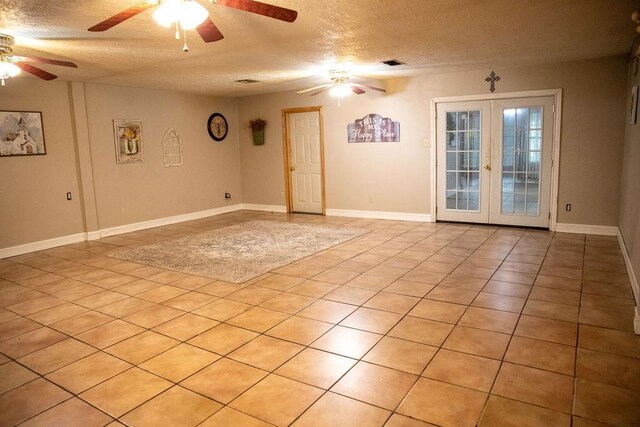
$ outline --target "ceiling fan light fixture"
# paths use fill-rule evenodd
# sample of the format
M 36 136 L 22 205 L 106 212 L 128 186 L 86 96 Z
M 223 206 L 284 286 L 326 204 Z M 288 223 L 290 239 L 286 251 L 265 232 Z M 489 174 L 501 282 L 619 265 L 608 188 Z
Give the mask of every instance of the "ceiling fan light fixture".
M 19 67 L 12 63 L 7 61 L 2 61 L 0 64 L 0 81 L 8 78 L 17 76 L 21 71 Z
M 329 94 L 334 97 L 337 97 L 342 98 L 346 96 L 349 96 L 352 92 L 351 87 L 346 83 L 338 83 L 329 90 Z
M 208 18 L 210 12 L 194 0 L 164 0 L 152 15 L 155 21 L 162 26 L 168 28 L 174 23 L 179 21 L 182 29 L 189 30 L 194 29 Z

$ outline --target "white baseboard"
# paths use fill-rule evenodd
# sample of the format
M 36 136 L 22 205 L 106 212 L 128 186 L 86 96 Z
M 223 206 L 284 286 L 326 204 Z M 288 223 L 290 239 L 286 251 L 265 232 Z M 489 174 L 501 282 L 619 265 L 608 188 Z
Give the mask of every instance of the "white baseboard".
M 69 244 L 80 242 L 86 240 L 86 233 L 76 233 L 78 234 L 69 235 L 20 245 L 6 248 L 0 248 L 0 259 L 48 249 Z
M 287 206 L 274 205 L 250 204 L 242 203 L 242 210 L 246 210 L 261 211 L 268 212 L 287 213 Z
M 636 274 L 632 265 L 626 245 L 622 234 L 618 228 L 617 236 L 623 255 L 628 274 L 631 284 L 632 289 L 636 304 L 635 310 L 634 321 L 634 330 L 636 334 L 640 335 L 640 312 L 638 307 L 640 303 L 640 286 Z
M 582 224 L 560 223 L 556 223 L 556 232 L 574 233 L 583 234 L 588 234 L 610 236 L 618 236 L 618 226 L 610 226 L 590 225 Z
M 243 208 L 243 204 L 236 204 L 217 208 L 184 214 L 135 223 L 103 229 L 98 232 L 100 237 L 106 237 L 131 232 L 172 224 L 199 219 L 221 214 L 242 210 Z
M 370 211 L 354 210 L 330 209 L 326 209 L 326 215 L 331 216 L 352 217 L 356 218 L 377 219 L 395 220 L 408 221 L 431 222 L 431 214 L 391 212 Z

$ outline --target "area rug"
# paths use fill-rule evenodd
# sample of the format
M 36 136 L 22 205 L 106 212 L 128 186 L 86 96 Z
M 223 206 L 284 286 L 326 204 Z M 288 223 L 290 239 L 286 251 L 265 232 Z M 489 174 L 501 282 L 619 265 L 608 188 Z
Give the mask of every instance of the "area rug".
M 120 259 L 235 283 L 241 283 L 262 274 L 364 234 L 367 230 L 342 228 L 332 228 L 283 222 L 254 220 L 189 236 L 133 248 L 124 248 L 109 255 Z

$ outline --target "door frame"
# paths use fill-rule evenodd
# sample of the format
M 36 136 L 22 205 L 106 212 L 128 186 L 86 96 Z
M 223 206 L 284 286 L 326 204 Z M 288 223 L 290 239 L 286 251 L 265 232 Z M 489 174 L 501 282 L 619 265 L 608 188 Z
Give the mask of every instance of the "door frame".
M 430 199 L 431 209 L 431 221 L 436 223 L 437 167 L 437 131 L 436 108 L 439 103 L 474 101 L 490 101 L 502 99 L 554 96 L 554 117 L 552 157 L 550 213 L 549 230 L 554 232 L 557 226 L 559 181 L 560 147 L 561 135 L 562 101 L 563 89 L 554 89 L 536 90 L 493 94 L 471 95 L 432 98 L 430 105 L 430 134 L 431 146 L 430 155 L 431 159 L 430 163 L 431 191 Z
M 326 215 L 325 168 L 324 141 L 324 136 L 323 113 L 322 106 L 313 106 L 309 107 L 304 107 L 284 109 L 281 110 L 282 118 L 283 147 L 285 186 L 286 212 L 289 213 L 293 212 L 293 205 L 291 185 L 289 156 L 290 152 L 289 127 L 290 115 L 297 113 L 318 112 L 319 116 L 320 136 L 320 146 L 321 180 L 321 195 L 322 215 Z

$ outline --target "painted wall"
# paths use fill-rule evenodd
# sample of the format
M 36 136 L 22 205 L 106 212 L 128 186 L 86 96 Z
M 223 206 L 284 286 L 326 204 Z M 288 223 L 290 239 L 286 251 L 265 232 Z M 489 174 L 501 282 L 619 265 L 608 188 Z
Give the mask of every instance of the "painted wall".
M 83 232 L 83 224 L 78 193 L 78 181 L 73 130 L 68 87 L 65 82 L 43 82 L 29 78 L 17 78 L 8 80 L 5 87 L 0 88 L 0 110 L 23 111 L 42 111 L 46 149 L 47 155 L 11 157 L 0 157 L 0 248 L 8 247 L 30 242 L 49 239 Z M 72 192 L 74 198 L 70 201 L 66 200 L 66 192 Z
M 347 97 L 339 107 L 336 99 L 324 94 L 312 97 L 291 92 L 239 98 L 241 158 L 244 203 L 285 205 L 281 117 L 281 109 L 317 105 L 324 107 L 327 209 L 336 209 L 423 213 L 430 213 L 430 148 L 424 146 L 424 140 L 430 138 L 430 98 L 488 93 L 488 86 L 484 79 L 490 70 L 472 72 L 431 75 L 385 81 L 387 95 L 371 91 L 364 95 Z M 624 136 L 622 122 L 624 115 L 625 67 L 623 59 L 617 57 L 508 69 L 495 69 L 501 77 L 495 93 L 558 88 L 563 88 L 563 117 L 560 172 L 559 206 L 563 208 L 568 203 L 572 204 L 572 212 L 559 211 L 558 222 L 599 225 L 618 225 L 619 188 Z M 369 113 L 377 113 L 401 122 L 401 142 L 378 144 L 346 144 L 346 125 Z M 252 146 L 248 120 L 260 116 L 269 122 L 265 146 Z
M 637 124 L 628 124 L 630 112 L 628 107 L 626 118 L 625 139 L 621 186 L 620 219 L 620 228 L 635 274 L 640 276 L 640 115 L 638 115 Z M 633 75 L 634 65 L 629 65 L 628 70 L 627 102 L 630 106 L 631 88 L 636 85 L 640 85 L 640 73 Z

